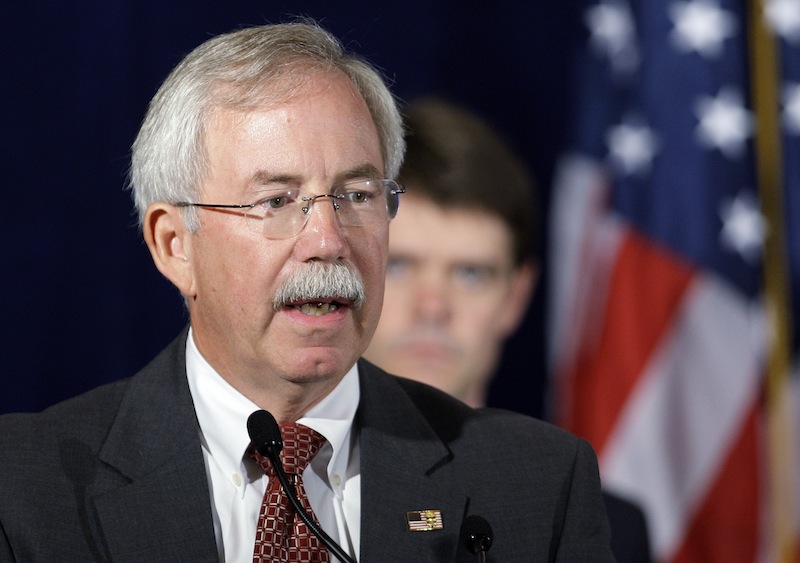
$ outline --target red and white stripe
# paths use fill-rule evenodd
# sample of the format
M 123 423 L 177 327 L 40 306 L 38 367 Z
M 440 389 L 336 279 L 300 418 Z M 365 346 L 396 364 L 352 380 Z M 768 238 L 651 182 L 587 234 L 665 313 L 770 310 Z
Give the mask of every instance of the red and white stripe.
M 551 268 L 549 330 L 550 367 L 553 380 L 553 416 L 556 421 L 592 443 L 598 454 L 604 487 L 638 502 L 647 514 L 655 558 L 659 561 L 757 561 L 763 534 L 761 518 L 763 466 L 761 404 L 765 342 L 763 310 L 718 277 L 691 264 L 623 222 L 609 210 L 609 187 L 601 167 L 592 160 L 576 157 L 563 162 L 553 194 L 550 260 Z

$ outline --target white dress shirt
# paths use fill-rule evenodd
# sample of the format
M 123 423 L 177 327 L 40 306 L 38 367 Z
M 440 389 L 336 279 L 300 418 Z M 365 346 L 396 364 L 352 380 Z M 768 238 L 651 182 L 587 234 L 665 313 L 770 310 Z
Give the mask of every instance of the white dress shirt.
M 235 389 L 212 368 L 196 348 L 190 328 L 186 349 L 187 376 L 200 428 L 200 435 L 211 495 L 214 526 L 220 560 L 229 563 L 251 563 L 259 513 L 268 480 L 261 469 L 245 452 L 251 443 L 246 428 L 247 417 L 259 407 Z M 360 467 L 358 442 L 353 423 L 360 396 L 357 368 L 355 364 L 332 392 L 297 421 L 315 430 L 326 438 L 326 442 L 303 473 L 303 482 L 310 504 L 322 527 L 352 557 L 357 558 L 360 535 Z

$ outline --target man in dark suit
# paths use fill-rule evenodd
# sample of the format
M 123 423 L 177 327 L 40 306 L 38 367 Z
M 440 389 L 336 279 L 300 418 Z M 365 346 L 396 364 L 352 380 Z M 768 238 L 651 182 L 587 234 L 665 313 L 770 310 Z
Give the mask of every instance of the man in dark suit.
M 459 533 L 464 518 L 480 514 L 494 529 L 489 561 L 612 561 L 594 454 L 586 442 L 544 423 L 502 411 L 475 410 L 424 384 L 390 376 L 360 358 L 376 327 L 383 299 L 389 224 L 404 188 L 393 181 L 403 156 L 402 126 L 396 106 L 380 75 L 312 23 L 248 28 L 210 40 L 191 53 L 174 69 L 152 101 L 133 148 L 131 184 L 146 243 L 159 270 L 181 291 L 189 310 L 190 326 L 139 374 L 34 414 L 3 416 L 0 425 L 0 561 L 332 561 L 306 534 L 291 508 L 274 513 L 272 463 L 254 451 L 246 427 L 249 414 L 261 408 L 272 413 L 284 432 L 303 432 L 313 444 L 310 464 L 293 479 L 321 526 L 349 557 L 363 561 L 473 561 Z M 253 555 L 275 543 L 298 558 Z

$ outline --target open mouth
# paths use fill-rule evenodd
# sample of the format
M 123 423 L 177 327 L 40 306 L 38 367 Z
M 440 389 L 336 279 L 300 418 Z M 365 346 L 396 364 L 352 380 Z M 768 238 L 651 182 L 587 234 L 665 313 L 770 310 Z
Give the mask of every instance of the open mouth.
M 347 305 L 341 302 L 335 301 L 312 300 L 306 302 L 290 304 L 291 307 L 306 315 L 313 316 L 323 316 L 334 312 Z
M 277 289 L 273 301 L 273 307 L 275 311 L 285 308 L 293 309 L 301 314 L 309 316 L 343 315 L 347 309 L 359 310 L 365 299 L 365 288 L 359 272 L 354 267 L 339 261 L 329 262 L 314 261 L 290 273 Z

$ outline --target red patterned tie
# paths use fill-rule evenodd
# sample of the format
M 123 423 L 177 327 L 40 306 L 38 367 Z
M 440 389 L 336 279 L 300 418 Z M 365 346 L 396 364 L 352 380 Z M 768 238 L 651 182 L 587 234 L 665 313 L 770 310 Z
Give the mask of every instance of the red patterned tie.
M 254 563 L 267 562 L 294 563 L 329 563 L 329 555 L 327 550 L 296 513 L 284 492 L 269 460 L 252 450 L 251 456 L 257 461 L 269 478 L 260 513 L 253 556 Z M 294 423 L 281 423 L 280 428 L 284 445 L 279 455 L 289 480 L 294 482 L 298 498 L 312 518 L 317 521 L 311 510 L 304 488 L 302 478 L 303 471 L 325 441 L 324 437 L 308 427 Z

